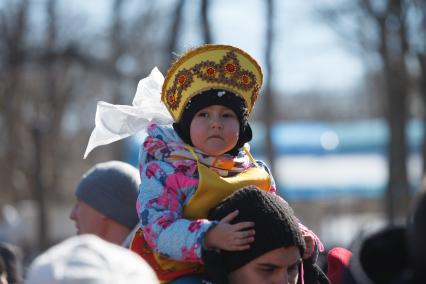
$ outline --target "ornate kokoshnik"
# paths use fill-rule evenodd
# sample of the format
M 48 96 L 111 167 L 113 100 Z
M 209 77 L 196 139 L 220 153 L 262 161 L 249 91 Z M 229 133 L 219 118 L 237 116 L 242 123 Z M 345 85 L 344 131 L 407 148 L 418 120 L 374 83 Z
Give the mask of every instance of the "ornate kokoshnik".
M 222 89 L 233 93 L 242 97 L 250 115 L 262 84 L 263 77 L 261 69 L 257 62 L 252 57 L 242 50 L 232 46 L 226 45 L 212 45 L 208 44 L 189 51 L 183 55 L 172 65 L 167 74 L 162 89 L 161 99 L 176 122 L 180 119 L 183 110 L 186 104 L 193 96 L 210 89 Z
M 115 105 L 100 101 L 97 105 L 95 125 L 84 154 L 84 159 L 95 148 L 101 145 L 105 145 L 137 133 L 145 132 L 148 124 L 154 122 L 159 125 L 169 125 L 174 122 L 178 122 L 185 106 L 192 96 L 209 89 L 221 89 L 232 92 L 242 97 L 250 115 L 257 98 L 263 77 L 261 69 L 257 62 L 250 55 L 235 47 L 227 45 L 205 45 L 189 51 L 179 58 L 170 68 L 165 79 L 158 69 L 154 68 L 149 76 L 139 81 L 136 93 L 131 106 L 125 105 Z

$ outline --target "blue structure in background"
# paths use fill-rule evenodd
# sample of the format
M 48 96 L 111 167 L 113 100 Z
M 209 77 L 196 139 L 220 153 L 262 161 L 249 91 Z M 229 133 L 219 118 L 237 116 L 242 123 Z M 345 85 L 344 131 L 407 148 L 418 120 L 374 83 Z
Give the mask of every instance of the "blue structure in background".
M 362 120 L 342 122 L 281 122 L 275 125 L 272 131 L 274 149 L 277 154 L 277 160 L 281 158 L 296 161 L 305 157 L 312 157 L 316 162 L 320 161 L 321 167 L 327 167 L 333 159 L 337 160 L 343 157 L 363 157 L 367 166 L 371 157 L 376 163 L 378 159 L 386 163 L 389 132 L 385 119 L 375 119 L 373 120 Z M 328 198 L 341 196 L 371 198 L 381 197 L 385 191 L 386 181 L 380 182 L 359 181 L 332 185 L 319 182 L 314 184 L 306 184 L 302 180 L 300 184 L 294 183 L 290 185 L 279 181 L 291 178 L 287 176 L 276 177 L 279 192 L 289 199 L 297 199 Z M 411 120 L 407 125 L 408 159 L 416 161 L 413 167 L 417 168 L 418 161 L 421 161 L 421 150 L 424 133 L 424 128 L 421 120 Z M 254 140 L 250 143 L 252 154 L 257 158 L 264 159 L 263 143 L 265 135 L 265 130 L 263 126 L 253 121 Z M 129 140 L 128 162 L 137 167 L 139 147 L 143 137 L 134 136 Z M 413 189 L 418 187 L 420 180 L 421 167 L 409 178 Z M 345 171 L 340 168 L 330 172 L 330 179 L 335 175 L 344 175 Z M 309 162 L 306 163 L 307 170 L 306 179 L 309 179 Z M 286 166 L 291 168 L 291 161 Z M 277 167 L 283 167 L 280 163 Z
M 274 148 L 278 155 L 294 155 L 307 154 L 324 155 L 337 154 L 360 153 L 376 153 L 386 155 L 387 151 L 389 132 L 385 119 L 375 119 L 373 120 L 364 120 L 341 122 L 282 122 L 273 127 L 272 134 Z M 407 141 L 409 153 L 419 153 L 421 149 L 424 132 L 423 122 L 419 119 L 409 121 L 407 125 Z M 253 131 L 255 133 L 253 141 L 251 143 L 251 151 L 255 154 L 263 155 L 263 144 L 265 132 L 261 125 L 254 124 Z M 338 144 L 333 148 L 333 141 L 336 137 Z

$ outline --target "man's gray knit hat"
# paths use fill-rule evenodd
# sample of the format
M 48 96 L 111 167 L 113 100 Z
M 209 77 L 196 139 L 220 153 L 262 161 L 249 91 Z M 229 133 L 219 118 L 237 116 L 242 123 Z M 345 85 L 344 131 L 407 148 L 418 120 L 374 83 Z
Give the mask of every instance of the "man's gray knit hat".
M 86 203 L 90 206 L 104 215 L 131 229 L 135 227 L 138 222 L 138 218 L 136 210 L 136 203 L 140 181 L 140 177 L 137 169 L 129 164 L 118 161 L 111 161 L 97 164 L 84 174 L 77 187 L 75 193 L 78 199 Z

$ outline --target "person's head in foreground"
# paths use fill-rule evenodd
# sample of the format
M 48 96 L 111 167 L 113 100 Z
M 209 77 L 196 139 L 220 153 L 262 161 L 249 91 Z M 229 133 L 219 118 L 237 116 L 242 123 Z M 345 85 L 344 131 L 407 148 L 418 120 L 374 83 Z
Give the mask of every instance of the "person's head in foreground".
M 7 273 L 6 266 L 2 258 L 0 258 L 0 284 L 6 284 L 8 283 L 7 278 Z
M 95 235 L 81 235 L 72 237 L 54 246 L 36 258 L 29 267 L 26 284 L 116 284 L 120 283 L 133 284 L 151 284 L 159 282 L 154 272 L 151 268 L 141 257 L 130 251 L 119 246 L 103 240 Z
M 253 186 L 248 186 L 236 192 L 224 200 L 216 207 L 209 212 L 209 220 L 220 220 L 235 210 L 238 210 L 238 216 L 230 223 L 236 223 L 249 221 L 254 222 L 255 237 L 249 249 L 240 251 L 223 251 L 219 253 L 212 251 L 206 251 L 203 256 L 209 276 L 211 276 L 214 283 L 227 283 L 235 284 L 242 283 L 246 284 L 255 283 L 297 283 L 298 275 L 298 269 L 304 250 L 304 241 L 296 219 L 290 207 L 280 196 L 260 190 Z
M 367 231 L 358 237 L 352 248 L 353 253 L 350 259 L 349 266 L 342 276 L 341 283 L 371 284 L 374 283 L 379 284 L 398 283 L 393 281 L 399 277 L 409 266 L 407 251 L 406 232 L 405 226 L 398 225 L 394 226 L 388 226 Z
M 93 234 L 113 243 L 120 244 L 124 241 L 131 231 L 138 224 L 138 218 L 135 205 L 137 200 L 138 188 L 140 181 L 138 170 L 129 164 L 118 161 L 110 161 L 95 165 L 83 175 L 76 189 L 75 193 L 77 200 L 70 214 L 70 219 L 75 222 L 77 229 L 77 234 Z
M 0 284 L 11 283 L 18 283 L 16 284 L 22 283 L 22 252 L 20 248 L 8 243 L 0 242 Z
M 412 283 L 426 283 L 426 248 L 424 244 L 426 237 L 426 177 L 424 177 L 419 191 L 416 194 L 412 208 L 413 212 L 408 228 L 408 244 L 410 261 L 412 266 L 412 274 L 411 278 Z

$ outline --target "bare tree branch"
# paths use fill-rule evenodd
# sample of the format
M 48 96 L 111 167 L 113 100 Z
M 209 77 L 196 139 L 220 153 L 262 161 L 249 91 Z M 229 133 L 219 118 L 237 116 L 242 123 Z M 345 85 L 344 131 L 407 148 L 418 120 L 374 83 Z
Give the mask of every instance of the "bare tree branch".
M 173 62 L 174 56 L 174 52 L 176 52 L 179 33 L 181 23 L 183 7 L 184 7 L 184 0 L 179 0 L 177 3 L 175 10 L 174 17 L 172 21 L 172 27 L 171 25 L 170 35 L 168 43 L 168 47 L 167 51 L 169 56 L 165 58 L 167 58 L 167 62 L 166 62 L 165 66 L 170 66 L 171 62 Z
M 276 119 L 274 109 L 275 111 L 274 97 L 272 91 L 272 55 L 274 40 L 274 28 L 273 24 L 274 20 L 274 0 L 266 0 L 266 11 L 267 11 L 265 19 L 266 23 L 266 48 L 265 46 L 266 73 L 267 73 L 264 92 L 264 97 L 263 120 L 266 129 L 265 150 L 267 159 L 270 164 L 273 176 L 275 172 L 274 168 L 275 160 L 275 156 L 272 139 L 272 130 L 275 119 Z
M 210 28 L 208 16 L 209 6 L 209 0 L 202 0 L 201 3 L 201 16 L 203 35 L 204 43 L 211 43 L 212 41 L 211 33 Z
M 403 216 L 406 212 L 408 206 L 409 188 L 407 176 L 406 162 L 407 156 L 407 146 L 405 140 L 405 135 L 406 121 L 408 117 L 408 96 L 410 88 L 409 86 L 408 75 L 405 58 L 408 53 L 408 36 L 406 26 L 406 15 L 407 11 L 406 2 L 401 0 L 376 2 L 372 0 L 357 0 L 353 9 L 366 18 L 357 18 L 361 27 L 363 22 L 370 21 L 375 24 L 370 27 L 376 29 L 375 37 L 371 39 L 377 43 L 377 49 L 363 51 L 366 52 L 377 51 L 383 64 L 382 69 L 383 77 L 385 78 L 384 91 L 387 100 L 386 111 L 386 116 L 390 131 L 390 137 L 388 153 L 389 161 L 388 166 L 389 172 L 388 189 L 386 195 L 387 214 L 389 218 L 389 222 L 393 222 L 398 216 Z M 337 8 L 339 9 L 331 8 L 329 14 L 335 19 L 339 17 L 349 17 L 349 15 L 344 13 L 345 9 Z M 359 32 L 357 37 L 352 39 L 363 45 L 362 40 L 367 38 L 367 28 Z

